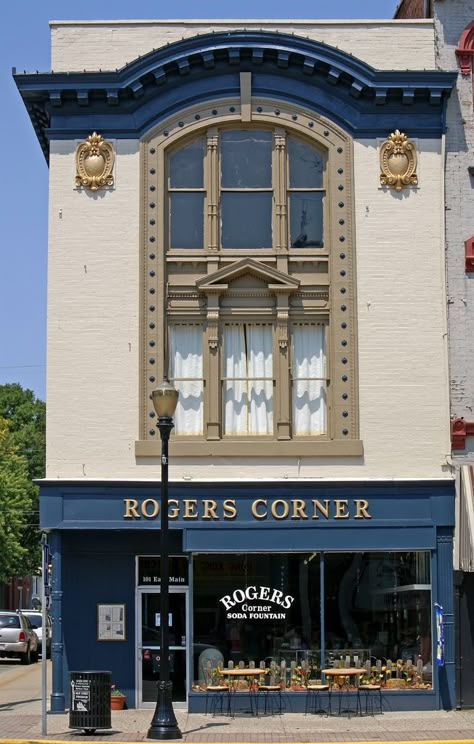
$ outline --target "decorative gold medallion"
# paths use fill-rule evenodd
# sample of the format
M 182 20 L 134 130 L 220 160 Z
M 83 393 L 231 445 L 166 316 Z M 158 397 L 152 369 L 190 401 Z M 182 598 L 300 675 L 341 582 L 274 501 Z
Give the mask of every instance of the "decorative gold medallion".
M 381 146 L 380 155 L 380 165 L 381 169 L 380 180 L 382 186 L 389 186 L 398 191 L 407 186 L 412 185 L 417 185 L 418 181 L 416 171 L 417 162 L 415 144 L 397 129 L 392 133 L 389 136 Z
M 114 180 L 112 174 L 114 159 L 114 151 L 112 145 L 108 142 L 100 135 L 94 131 L 86 140 L 79 144 L 76 150 L 76 186 L 82 186 L 92 191 L 96 191 L 100 188 L 113 185 Z

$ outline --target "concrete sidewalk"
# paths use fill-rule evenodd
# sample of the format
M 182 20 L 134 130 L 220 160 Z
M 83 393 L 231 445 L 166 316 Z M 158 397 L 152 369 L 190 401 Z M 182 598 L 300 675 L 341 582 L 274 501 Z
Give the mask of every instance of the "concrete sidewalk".
M 272 742 L 357 742 L 470 741 L 474 743 L 474 712 L 445 711 L 425 712 L 388 712 L 374 717 L 331 717 L 286 713 L 282 715 L 255 717 L 240 714 L 232 719 L 225 716 L 206 716 L 202 714 L 190 714 L 178 708 L 175 712 L 185 742 L 253 742 L 265 744 Z M 0 674 L 0 742 L 18 740 L 31 742 L 37 740 L 138 742 L 145 741 L 154 710 L 129 710 L 112 712 L 112 730 L 97 731 L 95 736 L 86 736 L 83 732 L 69 729 L 69 714 L 48 714 L 47 719 L 47 733 L 42 737 L 41 694 L 41 664 L 28 667 L 20 667 Z M 50 681 L 52 671 L 48 663 L 48 677 Z

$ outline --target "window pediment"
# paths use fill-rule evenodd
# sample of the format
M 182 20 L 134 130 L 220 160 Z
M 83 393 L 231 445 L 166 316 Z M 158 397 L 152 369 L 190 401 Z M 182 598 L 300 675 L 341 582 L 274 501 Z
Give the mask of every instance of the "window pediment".
M 233 289 L 261 289 L 265 287 L 276 293 L 281 292 L 288 293 L 297 291 L 301 281 L 251 258 L 247 258 L 238 261 L 196 281 L 197 290 L 204 293 L 219 293 Z

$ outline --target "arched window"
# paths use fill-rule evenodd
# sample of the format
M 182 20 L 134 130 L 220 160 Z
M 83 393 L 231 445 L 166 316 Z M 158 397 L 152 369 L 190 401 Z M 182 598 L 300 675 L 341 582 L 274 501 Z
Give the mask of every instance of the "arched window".
M 225 454 L 319 454 L 316 443 L 324 443 L 320 454 L 361 454 L 357 418 L 355 354 L 355 293 L 352 252 L 351 147 L 345 135 L 308 120 L 306 128 L 286 125 L 281 120 L 240 123 L 216 120 L 193 126 L 188 134 L 166 130 L 150 138 L 143 153 L 146 176 L 145 276 L 144 307 L 146 345 L 144 363 L 145 389 L 150 391 L 166 372 L 181 392 L 175 418 L 174 454 L 209 455 L 211 451 Z M 154 413 L 144 398 L 143 439 L 154 438 L 154 427 L 146 423 Z M 151 454 L 151 448 L 137 446 L 137 454 Z
M 208 162 L 205 136 L 200 136 L 172 150 L 167 158 L 168 222 L 167 249 L 213 249 L 249 251 L 282 248 L 278 241 L 292 248 L 324 248 L 325 152 L 306 141 L 280 130 L 260 129 L 224 129 L 213 130 L 208 136 L 217 152 L 213 163 Z M 217 245 L 212 244 L 212 228 L 206 216 L 212 217 L 214 209 L 219 214 Z M 283 216 L 283 236 L 278 222 Z

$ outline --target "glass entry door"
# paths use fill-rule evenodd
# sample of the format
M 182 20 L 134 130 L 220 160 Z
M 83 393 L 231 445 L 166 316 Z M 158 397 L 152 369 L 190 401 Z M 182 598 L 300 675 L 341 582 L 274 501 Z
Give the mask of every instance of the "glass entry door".
M 139 616 L 138 620 L 139 636 L 138 648 L 139 660 L 139 687 L 140 693 L 139 706 L 151 707 L 156 703 L 157 695 L 157 688 L 156 684 L 160 678 L 160 591 L 139 591 Z M 169 617 L 170 677 L 173 684 L 173 702 L 185 702 L 187 689 L 186 658 L 187 630 L 186 626 L 187 612 L 187 590 L 170 588 L 169 601 Z

